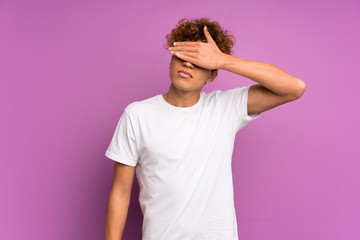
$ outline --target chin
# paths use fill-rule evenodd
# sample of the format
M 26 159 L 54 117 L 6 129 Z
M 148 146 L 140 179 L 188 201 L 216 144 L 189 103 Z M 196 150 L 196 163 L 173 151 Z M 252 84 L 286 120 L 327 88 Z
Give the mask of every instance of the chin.
M 175 88 L 182 91 L 194 91 L 202 88 L 202 86 L 198 87 L 190 84 L 185 84 L 183 83 L 177 84 L 173 82 L 174 83 L 172 83 Z

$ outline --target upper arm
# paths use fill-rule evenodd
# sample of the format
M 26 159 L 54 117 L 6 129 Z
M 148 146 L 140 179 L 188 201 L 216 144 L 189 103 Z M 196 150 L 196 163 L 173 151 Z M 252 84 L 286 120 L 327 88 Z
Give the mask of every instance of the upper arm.
M 248 92 L 248 99 L 247 103 L 248 115 L 251 115 L 260 113 L 268 110 L 283 104 L 297 99 L 299 97 L 294 97 L 293 95 L 289 95 L 281 96 L 276 94 L 262 85 L 260 84 L 254 84 L 256 85 L 251 85 Z
M 123 164 L 115 161 L 114 170 L 114 174 L 112 190 L 122 193 L 129 194 L 130 196 L 132 187 L 136 167 L 128 165 Z

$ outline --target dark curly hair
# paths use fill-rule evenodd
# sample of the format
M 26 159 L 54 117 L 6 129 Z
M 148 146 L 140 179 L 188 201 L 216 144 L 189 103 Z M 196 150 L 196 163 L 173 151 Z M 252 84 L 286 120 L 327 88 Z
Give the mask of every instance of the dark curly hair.
M 178 23 L 178 24 L 170 33 L 166 35 L 167 42 L 164 46 L 166 49 L 171 46 L 172 46 L 174 42 L 191 41 L 198 41 L 207 42 L 203 29 L 206 25 L 209 32 L 216 43 L 219 49 L 224 53 L 231 55 L 232 51 L 232 47 L 234 46 L 236 40 L 233 35 L 229 31 L 222 28 L 218 22 L 212 21 L 208 18 L 202 18 L 192 19 L 182 18 Z

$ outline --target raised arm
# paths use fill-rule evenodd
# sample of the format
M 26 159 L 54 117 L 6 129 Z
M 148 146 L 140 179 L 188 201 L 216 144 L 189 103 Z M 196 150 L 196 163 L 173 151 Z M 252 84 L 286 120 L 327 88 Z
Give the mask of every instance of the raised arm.
M 292 75 L 284 71 L 278 67 L 268 63 L 259 62 L 242 59 L 230 55 L 226 55 L 221 62 L 220 68 L 248 78 L 257 82 L 258 84 L 253 85 L 249 88 L 248 97 L 248 103 L 247 107 L 249 115 L 260 113 L 280 105 L 300 98 L 304 92 L 306 87 L 305 83 L 299 78 Z
M 252 61 L 243 59 L 221 52 L 205 26 L 204 33 L 208 43 L 200 42 L 173 42 L 174 46 L 169 48 L 170 53 L 184 60 L 206 69 L 221 69 L 232 72 L 250 79 L 258 83 L 250 87 L 248 94 L 248 115 L 257 114 L 283 104 L 297 99 L 301 97 L 305 90 L 306 86 L 304 82 L 300 78 L 296 77 L 269 63 Z

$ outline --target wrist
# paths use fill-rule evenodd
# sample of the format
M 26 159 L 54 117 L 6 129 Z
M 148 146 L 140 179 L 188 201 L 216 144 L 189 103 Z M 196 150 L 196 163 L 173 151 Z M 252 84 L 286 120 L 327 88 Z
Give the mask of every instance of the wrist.
M 220 59 L 218 69 L 226 70 L 226 65 L 227 67 L 230 61 L 231 63 L 231 60 L 232 56 L 228 54 L 223 53 L 222 57 Z
M 248 62 L 247 60 L 243 59 L 227 54 L 226 53 L 221 62 L 221 67 L 220 69 L 232 72 L 234 72 L 235 69 L 237 69 L 241 67 Z M 239 74 L 238 72 L 237 74 Z

